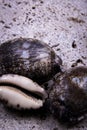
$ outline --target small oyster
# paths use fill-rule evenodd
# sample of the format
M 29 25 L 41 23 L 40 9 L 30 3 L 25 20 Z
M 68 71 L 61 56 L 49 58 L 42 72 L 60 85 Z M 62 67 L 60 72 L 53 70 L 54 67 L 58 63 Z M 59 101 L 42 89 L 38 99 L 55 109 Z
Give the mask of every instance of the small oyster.
M 0 46 L 0 75 L 7 74 L 17 74 L 22 75 L 31 79 L 34 81 L 35 81 L 40 84 L 46 82 L 44 81 L 48 81 L 50 78 L 61 70 L 60 67 L 62 65 L 62 61 L 54 52 L 51 47 L 50 47 L 46 44 L 38 40 L 31 39 L 19 38 L 20 39 L 15 39 L 11 41 L 8 41 L 4 43 Z
M 50 105 L 50 110 L 55 116 L 57 118 L 61 121 L 67 122 L 72 124 L 80 121 L 84 118 L 87 113 L 87 67 L 78 67 L 67 70 L 67 71 L 62 73 L 55 76 L 54 80 L 48 82 L 48 84 L 43 84 L 49 88 L 48 92 L 49 96 L 48 102 Z

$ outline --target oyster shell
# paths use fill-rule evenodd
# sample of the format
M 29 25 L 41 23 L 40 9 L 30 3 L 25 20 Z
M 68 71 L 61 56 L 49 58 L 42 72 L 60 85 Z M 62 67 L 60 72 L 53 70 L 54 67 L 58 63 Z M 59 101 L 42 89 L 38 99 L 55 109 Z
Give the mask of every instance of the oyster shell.
M 35 81 L 40 84 L 43 83 L 48 80 L 54 75 L 60 71 L 61 70 L 60 67 L 62 65 L 62 61 L 54 52 L 51 47 L 50 47 L 46 44 L 38 40 L 31 39 L 19 38 L 20 39 L 15 39 L 11 41 L 8 41 L 4 43 L 0 46 L 0 75 L 7 74 L 15 74 L 22 75 L 31 79 L 34 81 Z
M 49 99 L 47 101 L 50 105 L 50 111 L 54 114 L 56 118 L 65 123 L 66 122 L 73 124 L 78 122 L 82 120 L 86 116 L 87 112 L 87 67 L 83 66 L 85 67 L 80 66 L 82 67 L 78 67 L 67 70 L 67 71 L 57 75 L 55 77 L 52 81 L 50 81 L 46 84 L 44 84 L 48 89 L 49 87 L 48 91 Z

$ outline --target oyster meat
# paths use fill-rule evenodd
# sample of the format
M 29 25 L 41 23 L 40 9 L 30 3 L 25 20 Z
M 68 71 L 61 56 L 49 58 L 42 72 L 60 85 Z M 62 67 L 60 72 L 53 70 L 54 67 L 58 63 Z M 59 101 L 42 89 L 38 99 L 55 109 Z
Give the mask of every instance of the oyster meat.
M 44 89 L 36 83 L 34 82 L 30 79 L 23 76 L 11 74 L 7 74 L 0 77 L 0 100 L 6 103 L 5 104 L 5 105 L 10 106 L 17 109 L 37 109 L 43 106 L 43 104 L 47 95 Z

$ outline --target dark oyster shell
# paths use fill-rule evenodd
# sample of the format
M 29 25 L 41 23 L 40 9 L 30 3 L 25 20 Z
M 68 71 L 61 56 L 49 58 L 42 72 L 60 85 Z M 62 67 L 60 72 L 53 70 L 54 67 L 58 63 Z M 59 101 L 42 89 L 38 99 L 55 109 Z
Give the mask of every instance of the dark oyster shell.
M 54 75 L 58 72 L 60 71 L 60 65 L 62 64 L 62 60 L 55 54 L 51 47 L 50 47 L 46 44 L 38 40 L 31 39 L 19 38 L 20 39 L 11 40 L 13 41 L 8 41 L 4 43 L 0 46 L 0 75 L 7 74 L 11 73 L 16 74 L 22 75 L 32 79 L 38 83 L 42 83 L 48 80 Z
M 46 83 L 45 86 L 47 85 L 48 89 L 50 85 L 50 87 L 49 92 L 48 90 L 49 96 L 48 102 L 50 106 L 50 110 L 55 116 L 57 118 L 61 121 L 67 122 L 73 124 L 78 122 L 82 120 L 85 116 L 87 112 L 87 67 L 75 67 L 77 68 L 73 68 L 59 75 L 56 75 L 54 80 L 50 81 L 52 82 L 49 81 L 48 86 Z

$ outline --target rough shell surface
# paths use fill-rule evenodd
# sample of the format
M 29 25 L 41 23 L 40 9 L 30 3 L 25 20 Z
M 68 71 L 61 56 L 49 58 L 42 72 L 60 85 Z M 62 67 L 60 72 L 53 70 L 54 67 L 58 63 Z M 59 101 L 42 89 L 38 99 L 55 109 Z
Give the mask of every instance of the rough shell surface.
M 51 47 L 50 47 L 46 44 L 38 40 L 31 39 L 19 38 L 20 39 L 15 39 L 11 41 L 8 41 L 4 43 L 0 46 L 0 75 L 7 74 L 11 73 L 16 74 L 22 75 L 32 79 L 37 82 L 39 83 L 43 83 L 43 82 L 48 80 L 54 75 L 58 72 L 60 71 L 60 66 L 62 63 L 61 59 L 55 54 Z
M 56 75 L 54 79 L 54 81 L 51 81 L 49 93 L 49 100 L 50 108 L 51 112 L 55 115 L 55 117 L 61 121 L 67 122 L 72 124 L 80 121 L 84 118 L 87 113 L 87 67 L 75 67 L 77 68 L 73 68 L 59 75 Z M 49 84 L 47 87 L 49 88 Z

